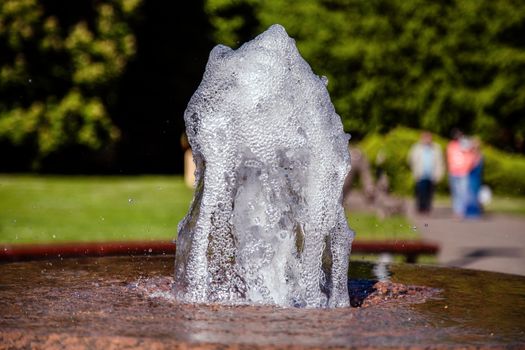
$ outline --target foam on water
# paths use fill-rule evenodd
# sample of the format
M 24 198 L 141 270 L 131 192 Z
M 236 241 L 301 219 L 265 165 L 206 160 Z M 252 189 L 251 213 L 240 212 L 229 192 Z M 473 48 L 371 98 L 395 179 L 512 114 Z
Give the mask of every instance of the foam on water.
M 342 204 L 342 186 L 350 167 L 348 136 L 344 132 L 340 118 L 335 111 L 326 88 L 327 80 L 314 74 L 282 26 L 274 24 L 265 32 L 236 50 L 220 45 L 211 51 L 202 82 L 190 101 L 184 115 L 187 132 L 196 164 L 196 192 L 188 214 L 180 223 L 177 244 L 174 291 L 177 299 L 184 302 L 250 303 L 306 307 L 340 307 L 349 305 L 347 278 L 349 256 L 353 233 L 347 225 Z

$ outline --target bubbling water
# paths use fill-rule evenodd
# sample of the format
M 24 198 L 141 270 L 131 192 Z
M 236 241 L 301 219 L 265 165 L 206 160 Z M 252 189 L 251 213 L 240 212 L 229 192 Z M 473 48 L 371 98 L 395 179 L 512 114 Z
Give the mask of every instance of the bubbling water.
M 219 44 L 211 51 L 202 82 L 192 97 L 184 114 L 187 132 L 196 164 L 196 190 L 189 212 L 179 225 L 176 255 L 174 293 L 179 302 L 205 302 L 262 304 L 303 307 L 343 307 L 349 305 L 347 278 L 350 249 L 354 234 L 347 225 L 342 204 L 342 187 L 350 166 L 348 139 L 326 89 L 327 79 L 314 74 L 282 26 L 273 24 L 268 30 L 235 51 Z

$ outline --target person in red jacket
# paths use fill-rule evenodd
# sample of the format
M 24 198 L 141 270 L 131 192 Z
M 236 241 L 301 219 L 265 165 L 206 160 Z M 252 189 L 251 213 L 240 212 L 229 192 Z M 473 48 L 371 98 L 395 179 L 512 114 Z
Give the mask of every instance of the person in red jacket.
M 452 136 L 452 140 L 448 143 L 446 152 L 447 156 L 447 164 L 448 168 L 450 191 L 451 189 L 452 204 L 454 215 L 459 218 L 463 218 L 465 215 L 468 197 L 468 177 L 469 173 L 472 168 L 473 158 L 472 152 L 470 152 L 470 142 L 459 129 L 453 129 L 451 136 Z

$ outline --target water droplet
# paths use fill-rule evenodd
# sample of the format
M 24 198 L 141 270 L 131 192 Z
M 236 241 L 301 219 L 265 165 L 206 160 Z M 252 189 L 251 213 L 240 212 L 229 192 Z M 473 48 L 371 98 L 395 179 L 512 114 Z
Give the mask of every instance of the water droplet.
M 152 248 L 149 248 L 148 251 L 150 253 L 152 253 Z
M 412 230 L 415 231 L 417 231 L 417 227 L 414 225 L 413 227 L 412 225 Z
M 103 217 L 99 218 L 102 220 L 100 221 L 105 221 L 105 218 Z
M 32 82 L 32 79 L 30 78 L 29 77 L 28 81 L 31 85 Z
M 52 238 L 55 239 L 56 237 L 55 233 L 54 235 L 53 233 Z
M 131 204 L 133 203 L 134 199 L 132 198 L 128 198 L 128 203 Z

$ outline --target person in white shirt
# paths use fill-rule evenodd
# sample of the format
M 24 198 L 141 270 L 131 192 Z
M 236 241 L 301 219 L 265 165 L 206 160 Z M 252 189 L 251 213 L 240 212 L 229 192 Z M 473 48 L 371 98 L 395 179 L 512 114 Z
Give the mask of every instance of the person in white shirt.
M 415 187 L 416 207 L 418 212 L 422 214 L 429 214 L 432 208 L 432 203 L 435 186 L 444 175 L 444 167 L 443 154 L 440 146 L 436 143 L 432 141 L 432 133 L 424 131 L 421 135 L 420 141 L 413 145 L 410 150 L 408 157 L 408 162 L 412 171 L 413 176 L 416 182 Z

